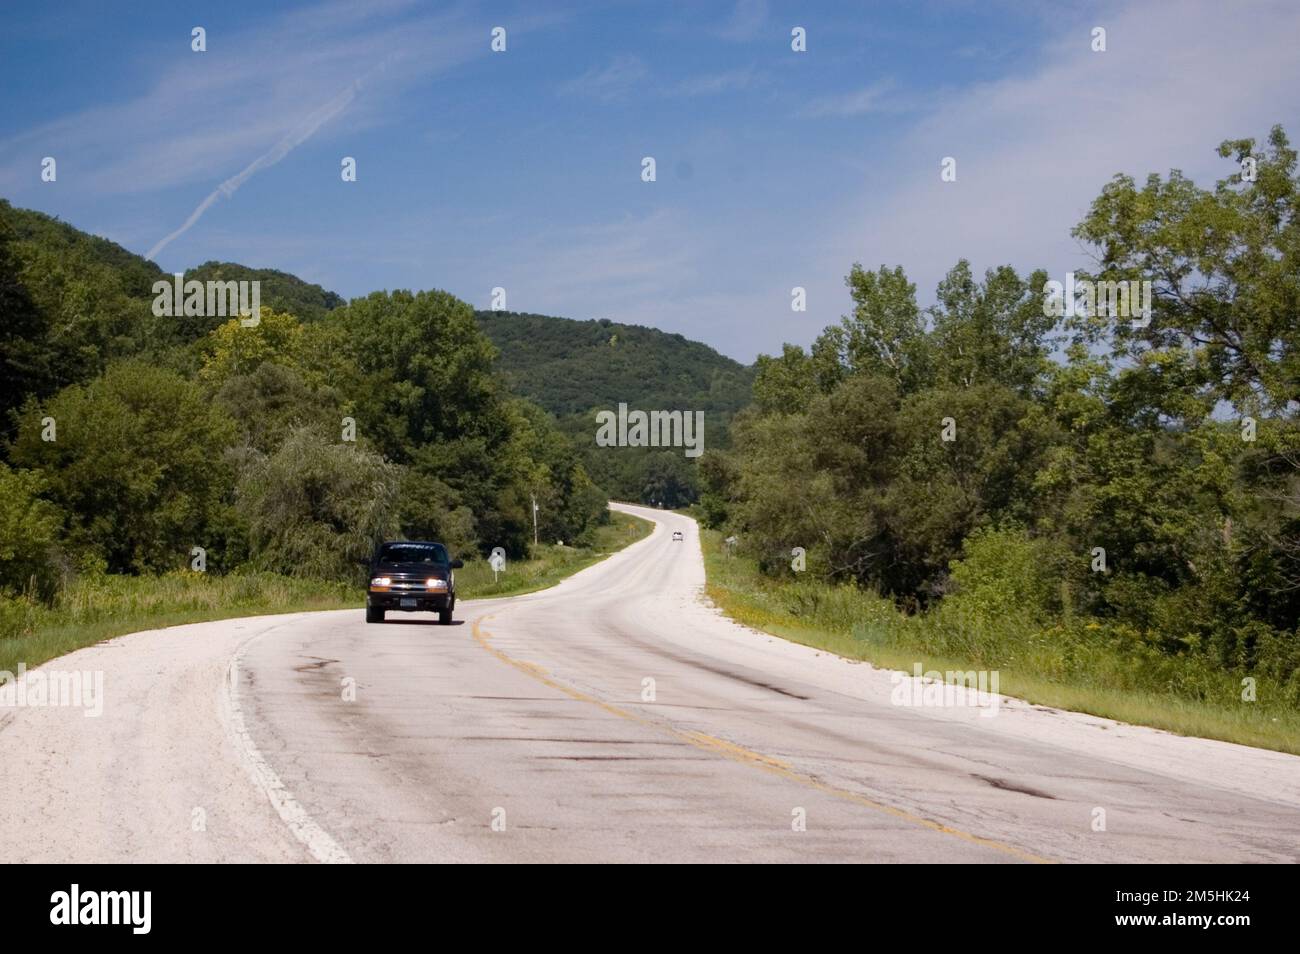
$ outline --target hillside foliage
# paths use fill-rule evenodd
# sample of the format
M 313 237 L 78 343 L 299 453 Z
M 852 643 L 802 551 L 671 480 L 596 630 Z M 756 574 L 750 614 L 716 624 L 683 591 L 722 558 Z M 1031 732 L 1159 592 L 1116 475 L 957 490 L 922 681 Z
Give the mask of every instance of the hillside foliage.
M 615 410 L 621 402 L 631 409 L 701 411 L 705 418 L 705 449 L 728 447 L 731 418 L 750 402 L 754 370 L 680 335 L 606 319 L 582 321 L 523 313 L 480 311 L 476 315 L 479 325 L 500 351 L 499 366 L 511 390 L 554 414 L 580 450 L 586 471 L 615 498 L 675 507 L 697 500 L 700 484 L 695 460 L 684 457 L 681 449 L 641 448 L 601 448 L 595 444 L 597 410 Z
M 443 538 L 460 556 L 473 557 L 500 545 L 513 557 L 526 556 L 534 535 L 532 503 L 537 500 L 539 539 L 580 544 L 608 519 L 603 492 L 586 473 L 576 448 L 545 411 L 509 392 L 471 308 L 443 291 L 381 292 L 349 302 L 286 274 L 208 262 L 185 278 L 263 281 L 262 313 L 254 326 L 229 317 L 154 315 L 152 283 L 166 277 L 152 263 L 49 217 L 0 203 L 0 423 L 0 491 L 0 598 L 41 602 L 82 576 L 155 574 L 193 569 L 197 553 L 207 572 L 267 571 L 322 580 L 357 581 L 360 560 L 381 537 Z
M 1190 657 L 1241 675 L 1265 677 L 1295 705 L 1300 701 L 1300 189 L 1296 154 L 1279 127 L 1266 142 L 1230 141 L 1218 149 L 1231 170 L 1248 154 L 1258 158 L 1258 178 L 1246 182 L 1236 170 L 1207 190 L 1176 172 L 1139 181 L 1120 175 L 1107 184 L 1073 233 L 1096 257 L 1095 282 L 1151 281 L 1151 319 L 1093 312 L 1053 318 L 1045 304 L 1046 274 L 996 266 L 979 275 L 962 260 L 939 282 L 933 307 L 922 309 L 902 267 L 852 268 L 847 280 L 854 310 L 805 349 L 795 346 L 759 359 L 753 407 L 736 418 L 732 450 L 703 461 L 705 519 L 729 533 L 774 576 L 793 577 L 791 550 L 805 547 L 808 576 L 878 592 L 908 613 L 947 606 L 945 618 L 997 619 L 1022 634 L 1068 633 L 1120 647 L 1138 666 L 1148 650 L 1164 658 Z

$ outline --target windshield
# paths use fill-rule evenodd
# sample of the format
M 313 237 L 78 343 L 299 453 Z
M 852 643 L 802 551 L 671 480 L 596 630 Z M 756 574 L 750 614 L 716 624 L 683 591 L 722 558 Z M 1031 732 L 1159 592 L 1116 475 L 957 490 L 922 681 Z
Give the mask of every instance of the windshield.
M 440 544 L 388 543 L 381 547 L 378 556 L 378 562 L 386 563 L 445 564 L 450 562 L 446 548 Z

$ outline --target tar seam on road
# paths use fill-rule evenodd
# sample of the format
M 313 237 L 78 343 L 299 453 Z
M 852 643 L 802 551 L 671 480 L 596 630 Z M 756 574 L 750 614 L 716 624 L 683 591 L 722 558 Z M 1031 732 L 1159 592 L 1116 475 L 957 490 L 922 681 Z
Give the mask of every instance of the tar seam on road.
M 684 731 L 605 702 L 555 680 L 539 665 L 514 658 L 489 643 L 490 634 L 481 629 L 481 624 L 496 614 L 488 614 L 474 621 L 471 629 L 475 640 L 492 655 L 546 685 L 563 693 L 576 700 L 592 704 L 618 717 L 664 731 L 695 747 L 768 772 L 821 792 L 898 818 L 927 829 L 1001 852 L 1031 863 L 1050 864 L 1051 860 L 1003 843 L 967 832 L 874 800 L 855 792 L 828 784 L 794 769 L 790 764 L 701 732 Z
M 238 647 L 228 667 L 224 690 L 220 694 L 221 708 L 226 726 L 240 758 L 256 786 L 267 798 L 281 819 L 314 858 L 321 863 L 350 864 L 352 859 L 342 847 L 314 821 L 296 800 L 257 748 L 245 724 L 238 692 L 239 666 L 250 642 L 276 627 L 272 627 L 251 636 Z

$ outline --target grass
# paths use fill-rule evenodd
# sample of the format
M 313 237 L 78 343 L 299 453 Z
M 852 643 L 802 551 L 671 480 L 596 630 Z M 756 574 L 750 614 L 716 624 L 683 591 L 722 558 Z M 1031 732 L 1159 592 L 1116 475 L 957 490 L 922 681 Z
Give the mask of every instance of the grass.
M 468 561 L 464 568 L 456 571 L 457 599 L 475 599 L 524 594 L 549 587 L 648 535 L 654 527 L 651 522 L 616 511 L 611 513 L 610 523 L 595 530 L 592 543 L 584 548 L 543 544 L 535 548 L 528 561 L 508 561 L 506 568 L 495 580 L 493 572 L 485 560 Z
M 1242 702 L 1241 674 L 1225 672 L 1199 657 L 1173 657 L 1148 647 L 1119 645 L 1088 625 L 1038 627 L 1012 619 L 987 620 L 940 609 L 909 617 L 897 611 L 891 602 L 859 588 L 806 581 L 782 581 L 763 576 L 754 560 L 724 552 L 719 532 L 701 530 L 709 596 L 727 615 L 745 624 L 783 638 L 885 668 L 911 672 L 917 662 L 928 672 L 998 670 L 1001 693 L 1039 704 L 1162 729 L 1182 735 L 1210 738 L 1300 755 L 1300 713 L 1283 688 L 1257 676 L 1257 702 Z
M 112 637 L 139 631 L 191 623 L 249 616 L 340 609 L 356 609 L 364 606 L 364 591 L 360 586 L 293 578 L 271 573 L 239 572 L 224 576 L 179 572 L 153 577 L 106 575 L 81 577 L 58 596 L 53 606 L 0 597 L 0 671 L 15 672 L 20 662 L 30 669 L 50 659 Z M 647 535 L 653 527 L 648 521 L 613 512 L 610 524 L 596 529 L 591 547 L 540 546 L 530 560 L 511 562 L 496 583 L 486 561 L 473 561 L 457 572 L 458 599 L 521 594 L 545 588 Z
M 178 572 L 150 578 L 112 575 L 83 577 L 64 590 L 51 608 L 27 600 L 0 601 L 0 671 L 13 672 L 20 660 L 30 669 L 47 660 L 115 636 L 148 629 L 236 617 L 358 607 L 365 598 L 360 586 L 297 579 L 270 573 L 237 573 L 225 576 Z

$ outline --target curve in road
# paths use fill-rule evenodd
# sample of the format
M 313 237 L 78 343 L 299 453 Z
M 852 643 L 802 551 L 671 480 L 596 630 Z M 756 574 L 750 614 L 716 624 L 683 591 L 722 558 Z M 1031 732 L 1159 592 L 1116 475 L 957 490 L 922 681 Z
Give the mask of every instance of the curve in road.
M 453 628 L 420 613 L 369 626 L 359 610 L 230 620 L 134 634 L 71 654 L 46 666 L 105 672 L 105 712 L 95 720 L 67 708 L 0 709 L 1 829 L 16 861 L 897 861 L 950 862 L 1296 861 L 1300 854 L 1300 758 L 1147 729 L 1001 698 L 997 708 L 895 706 L 891 673 L 740 627 L 701 601 L 704 574 L 696 523 L 678 514 L 613 504 L 656 523 L 654 534 L 548 590 L 520 597 L 462 603 Z

